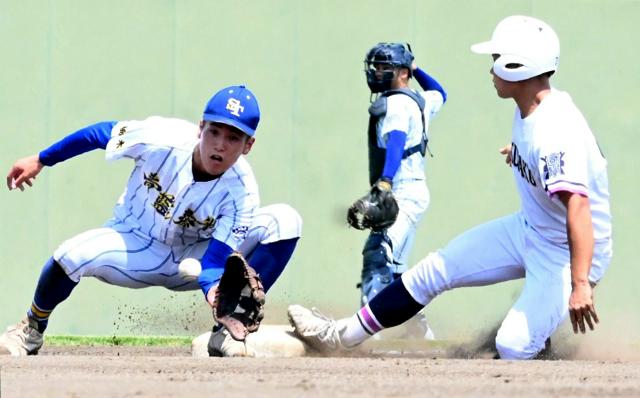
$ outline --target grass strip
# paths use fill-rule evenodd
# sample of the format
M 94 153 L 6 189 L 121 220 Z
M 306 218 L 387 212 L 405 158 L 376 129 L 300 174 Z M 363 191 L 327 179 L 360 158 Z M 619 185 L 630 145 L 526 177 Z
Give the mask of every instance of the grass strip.
M 79 336 L 57 335 L 46 335 L 46 344 L 53 346 L 174 346 L 190 346 L 193 338 L 188 336 Z

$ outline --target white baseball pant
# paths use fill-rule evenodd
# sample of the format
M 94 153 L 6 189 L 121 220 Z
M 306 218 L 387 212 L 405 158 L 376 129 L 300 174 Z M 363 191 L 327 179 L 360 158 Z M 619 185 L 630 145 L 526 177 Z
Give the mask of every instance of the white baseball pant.
M 562 246 L 547 240 L 529 226 L 519 212 L 473 228 L 453 239 L 445 248 L 430 254 L 402 276 L 403 284 L 417 302 L 426 305 L 443 291 L 465 286 L 482 286 L 525 277 L 525 283 L 522 292 L 502 323 L 496 338 L 496 347 L 502 359 L 531 359 L 543 349 L 546 341 L 568 314 L 568 302 L 571 290 L 570 253 L 567 245 Z M 599 281 L 609 264 L 612 252 L 610 240 L 596 244 L 589 278 L 593 282 Z
M 182 246 L 169 246 L 146 235 L 113 218 L 102 227 L 82 233 L 64 242 L 54 253 L 54 258 L 62 267 L 72 280 L 78 282 L 81 277 L 95 277 L 107 283 L 130 288 L 141 288 L 153 286 L 161 286 L 171 290 L 181 291 L 199 289 L 198 280 L 186 282 L 181 279 L 178 273 L 178 264 L 187 257 L 202 259 L 210 240 L 195 242 Z M 258 209 L 244 243 L 238 248 L 248 257 L 259 243 L 269 243 L 280 240 L 296 238 L 300 236 L 302 222 L 297 212 L 291 207 L 285 204 L 276 204 Z
M 396 221 L 386 232 L 387 237 L 392 241 L 392 253 L 387 253 L 388 258 L 392 260 L 389 266 L 393 273 L 399 274 L 405 272 L 408 268 L 407 264 L 409 255 L 415 239 L 416 230 L 418 225 L 428 207 L 430 199 L 428 188 L 423 180 L 416 180 L 404 183 L 394 187 L 393 194 L 399 206 L 399 213 Z

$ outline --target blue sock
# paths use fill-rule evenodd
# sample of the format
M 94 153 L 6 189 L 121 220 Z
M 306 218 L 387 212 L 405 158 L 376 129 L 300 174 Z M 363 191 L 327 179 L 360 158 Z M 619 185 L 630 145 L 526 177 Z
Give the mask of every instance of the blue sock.
M 265 292 L 273 285 L 284 269 L 291 257 L 295 248 L 298 238 L 283 240 L 265 244 L 259 244 L 255 250 L 249 255 L 248 260 L 250 266 L 254 268 L 261 278 Z
M 51 257 L 45 264 L 41 273 L 36 289 L 31 307 L 27 313 L 28 317 L 37 321 L 39 332 L 44 332 L 48 324 L 48 319 L 51 313 L 56 306 L 67 298 L 78 283 L 71 280 L 59 264 Z

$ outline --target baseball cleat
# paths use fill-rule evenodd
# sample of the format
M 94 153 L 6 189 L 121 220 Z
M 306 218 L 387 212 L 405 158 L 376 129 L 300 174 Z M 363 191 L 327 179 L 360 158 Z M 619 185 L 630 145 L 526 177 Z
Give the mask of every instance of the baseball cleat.
M 246 341 L 238 341 L 232 338 L 227 329 L 223 327 L 216 331 L 213 331 L 209 340 L 207 348 L 208 348 L 209 356 L 222 357 L 255 357 L 255 350 L 250 346 L 246 344 Z
M 294 327 L 294 333 L 307 344 L 319 351 L 325 353 L 334 352 L 345 348 L 341 343 L 338 324 L 335 320 L 324 315 L 316 308 L 308 309 L 299 305 L 295 304 L 288 307 L 288 316 L 290 324 Z
M 427 340 L 432 341 L 436 340 L 435 334 L 428 324 L 426 325 L 427 329 L 424 335 L 424 339 Z
M 422 312 L 418 312 L 417 314 L 408 320 L 405 324 L 405 333 L 407 338 L 420 339 L 431 340 L 435 340 L 435 336 L 433 331 L 428 324 L 426 316 Z
M 36 321 L 26 317 L 22 321 L 15 325 L 8 327 L 5 333 L 0 336 L 0 354 L 18 356 L 36 355 L 42 346 L 44 341 L 43 334 L 38 331 Z

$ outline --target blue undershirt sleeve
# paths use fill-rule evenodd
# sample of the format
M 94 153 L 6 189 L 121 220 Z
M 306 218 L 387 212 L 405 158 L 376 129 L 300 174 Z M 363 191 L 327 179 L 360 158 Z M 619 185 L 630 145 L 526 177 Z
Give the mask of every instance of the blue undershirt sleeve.
M 443 104 L 447 99 L 447 95 L 443 87 L 433 78 L 420 68 L 416 68 L 413 72 L 414 77 L 424 91 L 434 90 L 440 92 L 443 98 Z
M 212 239 L 201 261 L 202 271 L 198 279 L 199 284 L 205 296 L 213 286 L 218 284 L 222 275 L 227 257 L 233 252 L 232 248 L 226 244 L 216 239 Z
M 111 131 L 117 122 L 115 121 L 105 121 L 88 126 L 77 131 L 69 135 L 40 152 L 39 157 L 40 162 L 46 166 L 51 166 L 81 154 L 98 148 L 105 149 L 111 136 Z
M 402 158 L 407 137 L 406 133 L 398 130 L 393 130 L 388 133 L 388 138 L 385 157 L 385 162 L 382 174 L 382 176 L 392 180 L 396 173 L 400 165 Z

